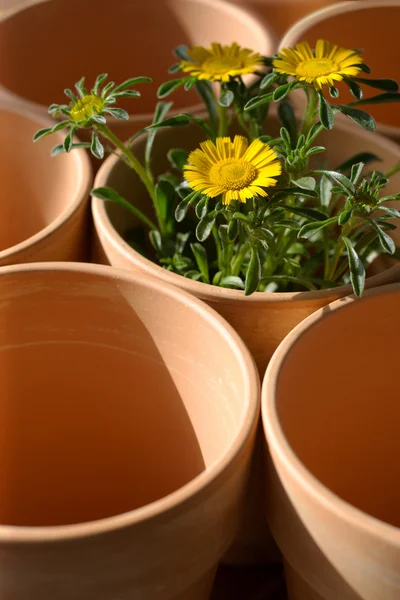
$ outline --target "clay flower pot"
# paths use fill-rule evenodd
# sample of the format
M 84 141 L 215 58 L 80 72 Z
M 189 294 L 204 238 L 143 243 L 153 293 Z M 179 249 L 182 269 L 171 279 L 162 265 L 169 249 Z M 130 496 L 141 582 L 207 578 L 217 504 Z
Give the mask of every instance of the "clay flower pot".
M 250 350 L 262 376 L 275 349 L 288 333 L 303 319 L 321 307 L 338 298 L 351 294 L 352 290 L 349 285 L 323 291 L 291 293 L 258 293 L 245 297 L 243 292 L 200 283 L 167 271 L 144 257 L 129 246 L 122 237 L 136 222 L 128 212 L 116 205 L 92 198 L 92 209 L 95 227 L 94 242 L 94 261 L 142 272 L 156 277 L 163 282 L 173 284 L 203 300 L 217 311 L 235 328 Z M 262 445 L 262 433 L 260 429 L 255 452 L 247 505 L 240 534 L 224 561 L 235 564 L 273 562 L 280 559 L 271 536 L 267 544 L 268 531 L 263 514 Z M 400 147 L 376 134 L 370 134 L 358 128 L 347 130 L 347 124 L 338 126 L 320 137 L 322 145 L 326 142 L 331 165 L 335 165 L 361 151 L 369 150 L 382 158 L 379 168 L 384 170 L 393 166 L 400 158 Z M 145 191 L 133 172 L 115 156 L 111 156 L 104 162 L 96 177 L 95 187 L 109 186 L 114 188 L 145 212 L 149 212 L 150 202 Z M 165 154 L 172 147 L 181 147 L 187 150 L 193 149 L 201 139 L 201 134 L 193 126 L 164 131 L 157 134 L 155 143 L 153 173 L 163 173 L 169 164 Z M 386 259 L 375 266 L 376 273 L 367 279 L 366 286 L 373 287 L 400 280 L 400 264 Z M 144 138 L 136 140 L 133 147 L 138 157 L 143 158 Z M 400 185 L 400 174 L 391 180 L 390 188 L 391 192 L 398 192 Z M 277 127 L 277 122 L 271 122 L 271 135 Z M 400 232 L 395 233 L 400 244 Z
M 400 84 L 400 65 L 396 51 L 388 41 L 397 39 L 400 14 L 400 0 L 365 0 L 341 2 L 320 10 L 305 17 L 291 28 L 286 34 L 281 42 L 280 47 L 292 47 L 298 42 L 306 40 L 312 45 L 320 38 L 331 41 L 346 48 L 360 48 L 364 50 L 363 55 L 365 62 L 372 68 L 372 78 L 391 78 L 397 80 Z M 379 132 L 400 141 L 400 109 L 399 102 L 385 104 L 365 105 L 365 110 L 371 114 L 377 121 Z M 344 84 L 340 86 L 340 96 L 337 102 L 355 101 Z M 365 87 L 364 92 L 364 97 L 371 97 L 384 92 Z M 299 101 L 303 101 L 303 94 L 298 94 Z M 347 119 L 342 115 L 337 115 L 338 118 Z
M 0 219 L 0 266 L 16 263 L 40 261 L 86 260 L 89 256 L 90 240 L 88 200 L 92 182 L 92 173 L 89 158 L 84 150 L 51 158 L 50 153 L 52 146 L 63 142 L 63 135 L 57 132 L 52 139 L 45 138 L 34 146 L 32 140 L 34 134 L 38 129 L 52 125 L 51 119 L 44 119 L 21 107 L 14 109 L 0 104 L 0 168 L 1 190 Z
M 289 600 L 391 600 L 400 597 L 400 469 L 400 439 L 398 432 L 400 413 L 397 373 L 398 369 L 398 332 L 400 328 L 400 285 L 396 284 L 369 291 L 359 301 L 352 297 L 337 301 L 306 319 L 289 334 L 279 347 L 270 363 L 264 379 L 262 394 L 262 413 L 269 454 L 267 481 L 269 492 L 266 506 L 270 525 L 285 558 Z
M 93 0 L 58 0 L 38 3 L 7 14 L 0 26 L 0 93 L 13 95 L 15 102 L 20 98 L 27 99 L 35 110 L 46 111 L 51 102 L 65 103 L 64 88 L 70 87 L 84 75 L 89 87 L 99 73 L 108 73 L 111 81 L 119 82 L 137 75 L 145 75 L 153 78 L 154 83 L 140 85 L 141 98 L 122 101 L 119 105 L 131 112 L 130 121 L 110 121 L 110 126 L 121 139 L 128 139 L 133 133 L 151 124 L 156 101 L 156 92 L 159 85 L 168 79 L 168 69 L 177 60 L 172 51 L 180 44 L 209 46 L 215 40 L 227 45 L 233 42 L 267 55 L 273 53 L 276 45 L 272 39 L 267 26 L 263 26 L 246 10 L 222 0 L 163 0 L 136 2 L 129 0 L 116 0 L 112 5 L 112 10 L 93 10 Z M 172 114 L 182 112 L 195 113 L 204 110 L 195 91 L 189 93 L 180 88 L 170 97 L 174 102 Z M 80 137 L 85 138 L 85 131 L 81 130 Z
M 335 0 L 231 0 L 235 3 L 251 10 L 261 23 L 267 24 L 272 30 L 279 40 L 293 24 L 306 15 L 310 13 L 335 2 Z
M 6 598 L 53 600 L 132 600 L 208 600 L 218 561 L 235 536 L 259 414 L 259 383 L 255 365 L 240 338 L 219 315 L 190 295 L 151 278 L 106 267 L 70 263 L 36 264 L 3 268 L 0 273 L 2 300 L 0 311 L 0 429 L 0 548 L 3 594 Z

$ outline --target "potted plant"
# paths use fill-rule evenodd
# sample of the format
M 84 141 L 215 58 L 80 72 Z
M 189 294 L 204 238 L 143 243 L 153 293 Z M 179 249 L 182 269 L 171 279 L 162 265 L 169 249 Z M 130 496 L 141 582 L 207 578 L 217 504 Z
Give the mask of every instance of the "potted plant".
M 398 173 L 399 149 L 395 144 L 373 135 L 375 121 L 365 112 L 346 105 L 332 106 L 321 92 L 326 84 L 335 98 L 340 91 L 334 84 L 343 80 L 358 97 L 369 80 L 358 75 L 369 70 L 358 51 L 341 49 L 322 39 L 314 50 L 305 42 L 270 59 L 233 44 L 177 49 L 178 63 L 171 69 L 180 76 L 161 85 L 153 123 L 138 134 L 131 146 L 119 140 L 107 125 L 108 116 L 134 79 L 112 88 L 101 75 L 90 91 L 80 79 L 68 105 L 51 105 L 50 112 L 65 115 L 64 125 L 71 130 L 54 152 L 70 151 L 74 146 L 71 135 L 82 127 L 92 129 L 91 152 L 100 158 L 117 148 L 118 156 L 110 156 L 99 171 L 92 194 L 97 258 L 112 265 L 137 269 L 184 288 L 210 304 L 233 325 L 249 347 L 261 373 L 278 344 L 296 324 L 319 307 L 354 290 L 360 296 L 364 288 L 393 281 L 400 273 L 400 265 L 372 264 L 380 272 L 366 279 L 366 271 L 377 254 L 395 255 L 395 243 L 389 235 L 400 212 L 390 204 L 400 197 L 389 176 Z M 169 103 L 163 99 L 179 87 L 200 86 L 209 115 L 208 120 L 185 113 L 168 118 Z M 300 90 L 307 96 L 307 106 L 300 120 L 296 117 L 289 95 Z M 354 128 L 333 127 L 339 111 L 363 127 L 361 138 Z M 371 84 L 398 89 L 394 80 L 373 80 Z M 383 170 L 371 170 L 368 164 L 379 159 L 374 153 L 378 148 Z M 243 554 L 251 561 L 253 541 L 243 542 Z M 318 74 L 321 61 L 334 71 L 328 76 Z M 334 161 L 326 166 L 325 149 L 318 141 L 322 139 Z M 245 528 L 249 534 L 260 538 L 260 526 Z M 267 119 L 270 107 L 276 107 L 281 129 L 273 115 Z M 52 129 L 40 130 L 35 139 L 50 136 Z M 251 75 L 257 79 L 246 86 L 242 78 Z M 119 116 L 125 120 L 129 115 L 119 108 Z M 231 130 L 242 134 L 230 137 Z M 329 138 L 337 142 L 330 148 Z M 356 150 L 356 156 L 347 153 Z
M 44 145 L 32 153 L 32 137 L 37 129 L 54 125 L 51 119 L 38 116 L 25 107 L 16 107 L 3 103 L 0 107 L 0 157 L 2 190 L 1 194 L 0 243 L 0 266 L 25 262 L 66 260 L 77 261 L 89 260 L 90 254 L 90 218 L 89 195 L 93 182 L 92 169 L 86 152 L 82 150 L 69 154 L 60 155 L 56 160 L 51 160 L 49 153 L 53 144 L 48 140 L 44 140 Z M 64 137 L 62 132 L 55 135 L 62 144 Z
M 397 377 L 393 376 L 398 366 L 398 347 L 400 283 L 367 291 L 362 298 L 348 297 L 321 309 L 298 325 L 281 343 L 267 369 L 262 388 L 262 415 L 268 449 L 266 474 L 269 493 L 265 505 L 271 528 L 285 559 L 289 600 L 391 600 L 399 596 L 400 547 L 399 484 L 400 445 L 397 426 L 400 419 Z
M 0 270 L 2 301 L 0 309 L 0 370 L 2 377 L 0 400 L 0 515 L 1 591 L 7 598 L 54 600 L 99 600 L 160 600 L 208 600 L 219 560 L 237 532 L 260 409 L 259 379 L 253 360 L 237 334 L 209 307 L 181 290 L 145 276 L 98 265 L 66 263 L 37 263 L 5 267 Z

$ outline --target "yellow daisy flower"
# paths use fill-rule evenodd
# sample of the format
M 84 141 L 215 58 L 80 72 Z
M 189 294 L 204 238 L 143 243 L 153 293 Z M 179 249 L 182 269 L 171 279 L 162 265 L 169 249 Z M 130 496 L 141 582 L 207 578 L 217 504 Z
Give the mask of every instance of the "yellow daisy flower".
M 296 44 L 296 49 L 288 48 L 282 49 L 278 54 L 278 58 L 274 59 L 273 66 L 278 73 L 290 75 L 301 81 L 312 84 L 319 91 L 323 85 L 334 86 L 336 81 L 342 81 L 344 77 L 356 77 L 362 69 L 356 65 L 363 64 L 363 59 L 357 51 L 343 48 L 321 39 L 316 42 L 315 54 L 312 50 L 308 42 L 303 42 Z
M 250 198 L 257 196 L 268 196 L 264 188 L 275 186 L 277 182 L 274 178 L 281 174 L 282 168 L 275 151 L 258 139 L 253 141 L 249 146 L 246 137 L 236 135 L 233 141 L 228 137 L 218 137 L 215 144 L 209 140 L 201 143 L 200 148 L 191 152 L 188 158 L 189 162 L 184 168 L 184 176 L 189 185 L 193 190 L 200 191 L 205 195 L 212 198 L 222 195 L 222 202 L 227 205 L 233 200 L 240 200 L 243 204 Z
M 241 48 L 236 42 L 229 46 L 223 46 L 218 43 L 212 43 L 210 50 L 200 46 L 195 46 L 186 52 L 193 62 L 185 60 L 180 62 L 180 70 L 186 72 L 200 80 L 217 81 L 227 82 L 233 77 L 240 76 L 257 72 L 257 67 L 261 67 L 264 63 L 261 55 L 248 49 Z
M 93 116 L 99 114 L 102 110 L 104 106 L 104 100 L 101 98 L 93 94 L 88 94 L 77 100 L 72 107 L 70 111 L 70 116 L 74 121 L 78 122 L 90 119 Z

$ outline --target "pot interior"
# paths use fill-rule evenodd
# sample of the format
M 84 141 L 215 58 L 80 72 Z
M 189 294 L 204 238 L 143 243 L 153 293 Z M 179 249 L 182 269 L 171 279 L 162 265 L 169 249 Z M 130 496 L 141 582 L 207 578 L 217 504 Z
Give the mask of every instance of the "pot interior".
M 209 46 L 215 40 L 227 45 L 235 41 L 240 45 L 264 52 L 273 50 L 268 34 L 252 19 L 244 19 L 219 4 L 203 0 L 161 0 L 146 2 L 133 2 L 129 0 L 114 0 L 112 7 L 103 1 L 93 11 L 93 0 L 57 0 L 57 3 L 46 1 L 24 9 L 0 23 L 0 78 L 2 85 L 14 93 L 47 107 L 52 103 L 65 103 L 64 88 L 73 86 L 82 76 L 86 77 L 87 86 L 91 87 L 99 73 L 109 73 L 109 79 L 119 84 L 126 79 L 140 75 L 150 76 L 154 83 L 140 85 L 141 98 L 118 102 L 132 114 L 153 113 L 156 103 L 156 92 L 159 85 L 173 76 L 168 74 L 168 70 L 177 60 L 172 51 L 180 44 Z M 176 108 L 200 103 L 194 91 L 187 93 L 181 86 L 171 97 Z
M 130 511 L 168 495 L 187 483 L 221 459 L 233 446 L 249 411 L 248 384 L 241 356 L 226 331 L 203 312 L 159 288 L 110 276 L 69 271 L 33 271 L 2 275 L 2 300 L 0 311 L 0 524 L 20 526 L 52 526 L 90 521 Z
M 83 170 L 80 154 L 62 155 L 52 158 L 50 154 L 52 147 L 63 141 L 59 134 L 42 139 L 34 145 L 32 141 L 34 133 L 45 125 L 12 111 L 0 109 L 0 173 L 1 187 L 0 251 L 7 249 L 29 238 L 49 225 L 71 205 L 76 202 L 83 189 Z
M 356 1 L 353 10 L 332 16 L 327 16 L 310 26 L 302 33 L 297 41 L 308 41 L 313 47 L 318 39 L 325 39 L 345 48 L 352 48 L 363 49 L 363 57 L 366 64 L 370 67 L 372 72 L 370 76 L 360 73 L 359 77 L 386 78 L 394 79 L 400 83 L 400 65 L 397 54 L 392 45 L 387 43 L 387 40 L 394 40 L 398 34 L 398 24 L 400 17 L 400 3 L 396 6 L 375 6 L 366 8 L 363 2 L 363 9 L 358 9 Z M 365 110 L 373 116 L 378 122 L 393 126 L 400 127 L 400 106 L 398 102 L 374 105 L 359 106 L 361 110 Z M 342 104 L 355 100 L 344 83 L 338 85 L 340 92 L 340 98 L 335 101 L 329 97 L 329 101 Z M 363 85 L 364 98 L 375 96 L 383 92 Z
M 288 442 L 300 461 L 319 481 L 342 499 L 368 514 L 400 528 L 400 437 L 398 433 L 400 410 L 397 375 L 398 371 L 398 333 L 400 329 L 400 287 L 350 303 L 330 313 L 326 306 L 326 314 L 302 333 L 290 349 L 279 371 L 276 394 L 276 404 L 281 427 Z

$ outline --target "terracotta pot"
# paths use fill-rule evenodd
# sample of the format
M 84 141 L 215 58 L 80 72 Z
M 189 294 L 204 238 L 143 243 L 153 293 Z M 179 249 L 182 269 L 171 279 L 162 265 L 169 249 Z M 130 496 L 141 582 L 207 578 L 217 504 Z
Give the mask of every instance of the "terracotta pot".
M 310 13 L 335 2 L 335 0 L 230 0 L 233 2 L 245 8 L 249 8 L 257 17 L 261 23 L 265 23 L 271 28 L 279 40 L 293 24 L 306 15 Z
M 400 439 L 398 433 L 400 414 L 397 377 L 400 285 L 396 284 L 369 291 L 360 301 L 352 297 L 337 301 L 306 319 L 287 336 L 275 353 L 265 375 L 262 393 L 262 415 L 269 453 L 267 510 L 270 526 L 286 560 L 289 598 L 295 600 L 391 600 L 400 597 Z
M 365 0 L 342 2 L 320 10 L 305 17 L 290 29 L 281 42 L 280 47 L 294 46 L 297 42 L 305 40 L 313 45 L 320 38 L 326 39 L 347 48 L 360 48 L 364 49 L 363 57 L 372 70 L 372 78 L 391 78 L 397 80 L 400 84 L 400 64 L 396 53 L 387 40 L 396 38 L 398 30 L 397 24 L 400 18 L 400 0 Z M 400 111 L 399 102 L 379 105 L 368 105 L 360 107 L 370 113 L 377 120 L 379 132 L 400 141 Z M 340 97 L 336 102 L 342 103 L 355 100 L 345 84 L 340 84 Z M 364 86 L 364 97 L 371 97 L 383 92 Z M 303 94 L 298 96 L 299 101 L 304 101 Z M 348 120 L 341 114 L 337 117 Z
M 246 298 L 243 292 L 216 287 L 193 281 L 167 271 L 135 252 L 120 236 L 136 223 L 127 212 L 119 207 L 93 198 L 92 206 L 95 228 L 95 242 L 94 256 L 96 261 L 143 272 L 175 285 L 204 300 L 217 311 L 235 328 L 247 345 L 255 358 L 260 373 L 263 374 L 270 358 L 278 345 L 290 330 L 307 316 L 333 300 L 351 293 L 350 285 L 326 291 L 293 293 L 256 293 Z M 263 514 L 262 501 L 262 437 L 260 429 L 260 451 L 255 453 L 248 502 L 240 535 L 224 561 L 231 563 L 276 562 L 280 558 L 272 539 L 267 545 L 268 532 Z M 376 134 L 370 134 L 360 129 L 349 132 L 343 125 L 321 136 L 321 143 L 327 142 L 330 160 L 334 166 L 356 153 L 368 149 L 383 158 L 380 168 L 389 168 L 400 159 L 400 147 Z M 107 159 L 98 172 L 95 182 L 95 187 L 107 185 L 113 187 L 145 212 L 151 209 L 147 196 L 134 174 L 114 156 Z M 162 172 L 168 167 L 166 154 L 173 138 L 173 146 L 193 149 L 200 138 L 197 129 L 186 127 L 162 132 L 156 136 L 153 173 Z M 367 279 L 367 286 L 372 287 L 400 279 L 400 267 L 398 263 L 384 271 L 379 272 Z M 136 141 L 133 148 L 139 157 L 143 157 L 144 139 Z M 391 181 L 391 190 L 397 192 L 400 186 L 400 174 Z M 277 122 L 271 122 L 271 134 L 277 127 Z
M 52 125 L 51 119 L 40 118 L 24 108 L 8 108 L 0 104 L 0 177 L 1 181 L 0 236 L 0 266 L 15 263 L 58 260 L 83 260 L 88 259 L 90 240 L 88 200 L 92 182 L 92 173 L 89 159 L 85 151 L 81 150 L 52 158 L 49 153 L 52 147 L 63 140 L 62 134 L 58 133 L 51 138 L 44 138 L 34 146 L 32 140 L 34 134 L 38 129 Z
M 4 93 L 28 100 L 34 109 L 44 112 L 52 102 L 65 102 L 64 87 L 70 87 L 85 74 L 89 86 L 100 73 L 107 72 L 113 81 L 120 82 L 136 75 L 149 75 L 155 83 L 140 85 L 141 98 L 120 102 L 131 114 L 129 121 L 110 121 L 111 127 L 121 139 L 127 139 L 134 133 L 151 123 L 156 102 L 156 92 L 159 85 L 168 79 L 168 69 L 177 60 L 173 53 L 174 48 L 180 44 L 208 46 L 216 40 L 226 44 L 235 42 L 270 56 L 276 46 L 267 27 L 262 25 L 247 11 L 222 0 L 159 0 L 155 2 L 133 2 L 129 0 L 116 0 L 109 11 L 104 3 L 93 12 L 93 0 L 55 0 L 33 4 L 11 12 L 0 24 L 0 79 Z M 187 93 L 181 87 L 170 97 L 174 102 L 174 111 L 195 113 L 204 109 L 195 92 Z M 79 136 L 86 137 L 83 129 Z
M 0 398 L 0 555 L 3 597 L 21 600 L 117 600 L 208 600 L 217 564 L 236 533 L 259 414 L 259 384 L 255 365 L 240 338 L 221 317 L 198 300 L 176 288 L 144 276 L 99 266 L 70 263 L 37 264 L 1 269 L 0 346 L 1 393 Z

